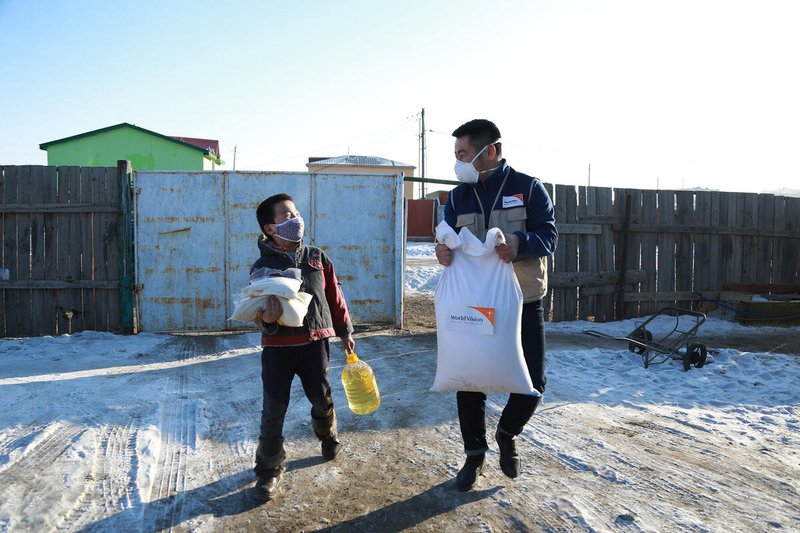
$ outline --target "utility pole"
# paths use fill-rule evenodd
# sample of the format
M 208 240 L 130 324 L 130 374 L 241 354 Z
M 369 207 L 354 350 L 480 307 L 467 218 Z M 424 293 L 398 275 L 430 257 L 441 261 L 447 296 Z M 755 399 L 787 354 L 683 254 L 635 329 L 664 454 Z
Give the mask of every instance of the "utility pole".
M 588 181 L 587 186 L 590 187 L 591 185 L 591 165 L 589 162 L 588 169 Z
M 236 144 L 234 150 L 233 167 L 233 171 L 235 171 L 236 167 L 236 156 L 237 146 Z
M 425 117 L 425 110 L 423 107 L 421 111 L 420 130 L 420 165 L 421 175 L 420 177 L 424 179 L 426 176 L 425 162 L 426 158 Z M 420 182 L 421 188 L 421 197 L 425 199 L 425 181 Z

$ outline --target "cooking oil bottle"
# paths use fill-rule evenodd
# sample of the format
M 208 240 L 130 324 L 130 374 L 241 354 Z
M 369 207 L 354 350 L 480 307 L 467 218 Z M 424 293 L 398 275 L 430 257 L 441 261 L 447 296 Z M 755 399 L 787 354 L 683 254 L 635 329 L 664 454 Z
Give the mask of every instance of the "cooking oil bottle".
M 370 413 L 376 410 L 380 404 L 380 395 L 373 371 L 367 363 L 359 360 L 354 351 L 346 351 L 347 361 L 342 373 L 342 381 L 350 409 L 356 414 L 362 415 Z

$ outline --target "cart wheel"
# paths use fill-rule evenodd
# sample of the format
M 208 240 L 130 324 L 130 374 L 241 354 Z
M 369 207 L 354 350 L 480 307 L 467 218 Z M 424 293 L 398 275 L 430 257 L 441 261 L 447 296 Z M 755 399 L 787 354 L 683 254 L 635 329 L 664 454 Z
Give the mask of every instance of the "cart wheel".
M 683 366 L 685 371 L 689 371 L 691 367 L 692 361 L 692 351 L 688 348 L 687 348 L 683 356 Z
M 691 363 L 697 368 L 701 368 L 705 365 L 707 357 L 707 349 L 705 345 L 700 343 L 694 343 L 689 346 L 687 351 L 691 354 Z

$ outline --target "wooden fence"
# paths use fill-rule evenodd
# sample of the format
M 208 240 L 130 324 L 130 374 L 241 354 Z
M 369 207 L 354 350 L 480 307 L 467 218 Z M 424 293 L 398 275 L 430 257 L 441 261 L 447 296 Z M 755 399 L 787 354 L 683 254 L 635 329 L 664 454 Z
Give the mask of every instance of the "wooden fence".
M 547 186 L 555 205 L 557 226 L 560 234 L 558 248 L 550 263 L 550 307 L 553 321 L 586 320 L 604 321 L 650 315 L 667 306 L 696 307 L 703 298 L 718 299 L 724 285 L 733 283 L 796 284 L 800 281 L 798 266 L 800 262 L 800 199 L 763 194 L 735 193 L 712 191 L 664 191 L 557 186 Z
M 87 330 L 133 333 L 132 261 L 131 174 L 129 161 L 120 161 L 117 167 L 0 166 L 0 208 L 2 247 L 2 268 L 7 269 L 8 280 L 0 280 L 0 336 L 18 336 L 56 335 Z

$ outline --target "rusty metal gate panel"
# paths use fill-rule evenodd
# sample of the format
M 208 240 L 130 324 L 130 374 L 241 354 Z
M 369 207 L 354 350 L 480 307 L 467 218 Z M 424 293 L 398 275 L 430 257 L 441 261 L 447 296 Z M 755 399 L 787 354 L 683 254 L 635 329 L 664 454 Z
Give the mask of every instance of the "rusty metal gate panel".
M 137 231 L 136 243 L 139 325 L 140 331 L 225 330 L 251 328 L 246 324 L 226 320 L 233 312 L 232 299 L 247 282 L 250 265 L 258 258 L 257 240 L 260 234 L 255 216 L 256 207 L 264 199 L 279 192 L 290 193 L 306 222 L 305 243 L 322 247 L 332 258 L 354 321 L 358 323 L 401 323 L 403 278 L 402 237 L 402 175 L 362 175 L 267 172 L 176 172 L 142 171 L 136 173 Z
M 135 243 L 137 297 L 136 301 L 139 331 L 179 331 L 208 329 L 211 324 L 222 324 L 225 319 L 226 234 L 225 227 L 224 174 L 214 172 L 187 172 L 141 171 L 135 173 Z

